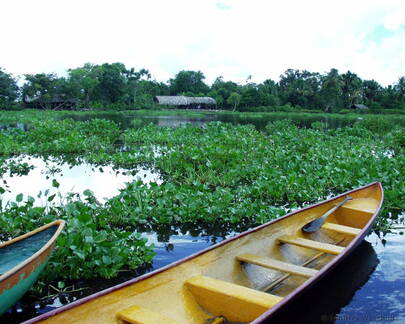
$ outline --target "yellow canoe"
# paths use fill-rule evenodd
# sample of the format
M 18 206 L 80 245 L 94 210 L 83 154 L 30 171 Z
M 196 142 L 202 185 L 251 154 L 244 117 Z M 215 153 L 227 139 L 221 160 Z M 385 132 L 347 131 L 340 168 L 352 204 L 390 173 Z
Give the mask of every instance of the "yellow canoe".
M 65 306 L 30 320 L 24 323 L 119 323 L 124 324 L 131 323 L 144 324 L 169 323 L 174 324 L 243 322 L 262 323 L 266 322 L 325 275 L 348 255 L 363 239 L 369 230 L 381 207 L 383 199 L 383 190 L 381 184 L 376 182 L 306 208 L 294 212 L 231 238 L 184 259 L 145 275 L 87 297 Z M 353 198 L 331 214 L 321 228 L 313 233 L 303 233 L 302 226 L 319 217 L 345 199 L 348 195 Z

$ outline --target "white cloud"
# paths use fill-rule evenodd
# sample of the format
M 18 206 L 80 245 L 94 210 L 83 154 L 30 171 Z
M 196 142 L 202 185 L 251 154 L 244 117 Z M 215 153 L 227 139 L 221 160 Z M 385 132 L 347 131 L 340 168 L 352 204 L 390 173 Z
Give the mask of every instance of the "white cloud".
M 401 25 L 405 25 L 405 5 L 402 5 L 402 8 L 398 8 L 398 10 L 396 10 L 388 14 L 384 19 L 384 25 L 387 29 L 394 30 L 395 30 L 401 27 Z
M 224 78 L 241 82 L 250 74 L 254 81 L 260 82 L 267 78 L 275 79 L 289 67 L 324 72 L 335 66 L 342 72 L 350 70 L 365 78 L 374 78 L 384 84 L 394 83 L 403 73 L 405 45 L 403 41 L 404 31 L 396 33 L 391 37 L 383 40 L 379 47 L 366 41 L 366 37 L 379 25 L 391 30 L 398 30 L 405 21 L 404 0 L 333 1 L 282 1 L 237 0 L 209 1 L 162 0 L 136 1 L 132 0 L 98 1 L 5 0 L 0 3 L 1 18 L 0 23 L 2 49 L 0 53 L 0 66 L 15 74 L 47 72 L 62 72 L 66 69 L 80 66 L 86 62 L 102 63 L 119 61 L 136 68 L 146 67 L 159 81 L 165 81 L 181 69 L 203 70 L 209 83 L 222 74 Z

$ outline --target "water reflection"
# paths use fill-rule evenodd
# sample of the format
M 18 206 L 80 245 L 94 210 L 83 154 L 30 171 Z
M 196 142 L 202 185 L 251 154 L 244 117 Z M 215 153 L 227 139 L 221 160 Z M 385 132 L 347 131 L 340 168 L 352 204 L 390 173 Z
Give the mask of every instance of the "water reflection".
M 30 126 L 28 124 L 22 123 L 15 123 L 13 124 L 0 124 L 0 131 L 12 129 L 18 129 L 24 131 L 25 131 L 29 130 Z
M 76 121 L 85 121 L 93 119 L 104 119 L 116 122 L 122 129 L 135 128 L 139 128 L 152 123 L 161 126 L 175 127 L 187 124 L 201 125 L 208 122 L 214 121 L 218 121 L 235 124 L 252 124 L 259 130 L 263 130 L 269 122 L 286 119 L 291 119 L 300 127 L 310 128 L 312 123 L 317 122 L 321 122 L 329 128 L 339 128 L 353 125 L 357 121 L 364 118 L 353 116 L 331 116 L 323 114 L 281 113 L 272 114 L 266 113 L 250 113 L 241 114 L 221 113 L 201 111 L 193 112 L 188 112 L 190 115 L 185 115 L 180 112 L 174 115 L 171 110 L 166 116 L 163 111 L 161 115 L 150 115 L 146 112 L 143 114 L 131 114 L 130 112 L 118 113 L 100 112 L 96 113 L 64 114 L 60 119 L 72 119 Z M 0 130 L 12 128 L 18 128 L 25 131 L 29 130 L 30 124 L 16 123 L 14 124 L 0 124 Z M 405 125 L 404 120 L 394 116 L 389 120 L 394 124 Z M 390 118 L 386 115 L 385 118 Z
M 405 251 L 405 236 L 393 233 L 384 235 L 385 239 L 381 239 L 373 232 L 344 262 L 336 267 L 328 276 L 323 279 L 309 292 L 304 295 L 277 316 L 271 323 L 291 323 L 295 322 L 310 323 L 346 323 L 350 322 L 365 323 L 379 323 L 383 321 L 393 323 L 405 323 L 405 262 L 401 256 Z M 212 224 L 206 227 L 196 224 L 182 225 L 182 228 L 170 226 L 147 236 L 156 246 L 157 255 L 152 266 L 156 269 L 189 255 L 246 229 L 249 224 L 239 225 L 237 230 L 230 224 L 221 229 Z M 205 234 L 196 236 L 194 231 L 190 232 L 189 227 L 193 227 Z
M 92 191 L 97 199 L 102 202 L 118 194 L 120 189 L 124 188 L 126 183 L 139 179 L 145 183 L 156 182 L 160 184 L 162 180 L 159 173 L 155 170 L 141 167 L 133 170 L 117 169 L 109 165 L 98 167 L 88 163 L 74 164 L 59 160 L 45 159 L 37 157 L 23 156 L 23 157 L 8 159 L 5 163 L 25 163 L 33 167 L 27 174 L 18 176 L 14 175 L 6 174 L 2 176 L 3 184 L 7 190 L 2 196 L 2 201 L 14 201 L 17 194 L 22 193 L 26 199 L 28 196 L 37 197 L 40 191 L 50 190 L 48 196 L 58 192 L 64 197 L 70 192 L 80 193 L 83 198 L 83 192 L 88 189 Z M 46 205 L 47 199 L 43 195 L 35 201 L 36 205 Z M 53 179 L 60 183 L 59 188 L 52 188 Z
M 322 279 L 309 291 L 303 294 L 286 308 L 279 311 L 270 323 L 298 322 L 305 323 L 334 323 L 336 317 L 340 316 L 340 309 L 348 304 L 352 298 L 355 292 L 365 284 L 376 267 L 378 263 L 378 259 L 375 251 L 369 242 L 363 242 L 359 247 L 340 264 L 327 276 Z
M 403 258 L 405 250 L 405 236 L 398 233 L 393 233 L 387 234 L 382 240 L 374 233 L 367 238 L 378 255 L 379 263 L 375 271 L 366 284 L 361 289 L 356 292 L 349 305 L 342 309 L 337 319 L 336 323 L 348 323 L 347 319 L 354 318 L 359 323 L 379 323 L 383 322 L 396 323 L 405 323 L 405 262 Z
M 253 124 L 259 130 L 263 130 L 269 122 L 286 119 L 290 119 L 297 123 L 300 127 L 305 127 L 310 128 L 312 123 L 319 122 L 326 124 L 328 128 L 339 128 L 352 125 L 360 118 L 351 116 L 334 116 L 311 114 L 302 114 L 298 113 L 290 114 L 287 113 L 283 114 L 233 114 L 209 112 L 204 112 L 198 111 L 198 116 L 194 116 L 192 111 L 190 116 L 180 114 L 176 115 L 171 112 L 167 115 L 147 115 L 147 111 L 144 115 L 131 115 L 130 113 L 114 114 L 105 113 L 93 114 L 75 114 L 62 116 L 65 118 L 71 118 L 74 120 L 83 121 L 98 118 L 102 118 L 112 120 L 118 123 L 123 129 L 130 128 L 138 128 L 151 123 L 161 126 L 170 126 L 174 127 L 188 123 L 192 124 L 199 125 L 212 121 L 218 121 L 235 124 Z M 402 120 L 392 118 L 393 124 L 403 124 Z
M 164 127 L 176 127 L 181 126 L 186 124 L 201 125 L 211 121 L 215 121 L 216 120 L 215 116 L 211 115 L 207 115 L 203 117 L 195 117 L 179 116 L 175 116 L 169 115 L 171 116 L 142 116 L 142 119 L 146 121 L 150 120 L 159 126 Z
M 395 319 L 392 323 L 405 323 L 404 307 L 405 303 L 405 277 L 403 255 L 405 251 L 405 236 L 396 234 L 389 234 L 384 237 L 388 240 L 384 246 L 381 239 L 375 234 L 370 234 L 362 244 L 327 276 L 320 281 L 313 289 L 303 295 L 286 309 L 279 312 L 271 323 L 291 323 L 295 322 L 312 323 L 346 323 L 350 322 L 363 323 L 377 323 L 380 317 Z M 242 222 L 236 225 L 230 223 L 225 225 L 196 223 L 138 227 L 139 232 L 144 232 L 150 243 L 154 243 L 156 255 L 152 265 L 147 265 L 134 271 L 125 271 L 117 278 L 109 280 L 80 280 L 68 283 L 68 285 L 74 284 L 75 289 L 86 288 L 73 294 L 62 293 L 56 298 L 39 302 L 27 296 L 5 315 L 0 318 L 0 322 L 17 323 L 39 314 L 44 313 L 67 303 L 128 280 L 134 277 L 164 266 L 190 255 L 245 230 L 255 225 Z M 356 321 L 346 321 L 352 317 Z

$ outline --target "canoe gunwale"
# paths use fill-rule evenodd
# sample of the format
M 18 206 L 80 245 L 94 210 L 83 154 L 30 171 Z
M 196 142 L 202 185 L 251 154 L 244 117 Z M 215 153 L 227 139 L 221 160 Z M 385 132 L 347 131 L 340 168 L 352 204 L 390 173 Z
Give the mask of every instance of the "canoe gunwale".
M 336 256 L 332 261 L 327 264 L 314 276 L 310 278 L 297 288 L 280 302 L 250 323 L 252 324 L 257 324 L 264 323 L 268 320 L 270 316 L 302 294 L 311 286 L 324 277 L 340 263 L 360 244 L 368 233 L 380 211 L 384 198 L 384 194 L 382 186 L 380 182 L 374 182 L 362 187 L 345 193 L 335 197 L 333 200 L 347 195 L 353 192 L 359 191 L 366 188 L 374 185 L 378 185 L 382 195 L 378 205 L 375 211 L 361 231 L 350 243 L 343 252 Z M 316 205 L 312 205 L 314 208 Z
M 334 197 L 291 212 L 283 216 L 236 235 L 207 248 L 197 252 L 185 258 L 176 261 L 156 270 L 138 277 L 134 278 L 112 287 L 103 290 L 38 316 L 21 323 L 24 324 L 33 324 L 47 319 L 103 296 L 151 277 L 195 258 L 228 243 L 250 234 L 258 231 L 264 228 L 296 214 L 344 197 L 349 194 L 377 185 L 382 195 L 376 210 L 368 222 L 360 232 L 345 249 L 342 253 L 338 255 L 329 263 L 324 267 L 314 276 L 309 279 L 273 307 L 250 323 L 254 324 L 263 323 L 275 312 L 301 294 L 310 286 L 322 278 L 347 256 L 364 238 L 370 229 L 380 210 L 384 197 L 383 189 L 381 183 L 377 181 L 346 192 Z
M 26 233 L 11 240 L 4 242 L 0 244 L 0 249 L 4 247 L 8 246 L 32 236 L 49 228 L 54 226 L 58 226 L 55 232 L 49 240 L 35 253 L 21 263 L 12 268 L 4 273 L 0 275 L 0 283 L 6 280 L 38 258 L 43 254 L 47 252 L 53 245 L 63 229 L 65 225 L 65 221 L 61 220 L 56 220 L 52 222 L 42 226 L 30 232 Z

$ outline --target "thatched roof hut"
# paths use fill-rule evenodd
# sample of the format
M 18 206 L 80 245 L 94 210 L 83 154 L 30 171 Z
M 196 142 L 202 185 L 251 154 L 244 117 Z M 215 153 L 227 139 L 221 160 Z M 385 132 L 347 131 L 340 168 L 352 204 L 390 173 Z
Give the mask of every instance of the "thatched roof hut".
M 57 95 L 50 99 L 43 99 L 36 97 L 28 97 L 24 98 L 24 104 L 25 108 L 43 109 L 64 110 L 68 110 L 77 109 L 78 105 L 78 100 L 71 98 L 66 98 L 62 96 Z
M 164 105 L 177 106 L 181 108 L 192 108 L 201 109 L 217 105 L 215 99 L 208 97 L 196 97 L 176 96 L 155 96 L 155 102 L 159 104 Z

